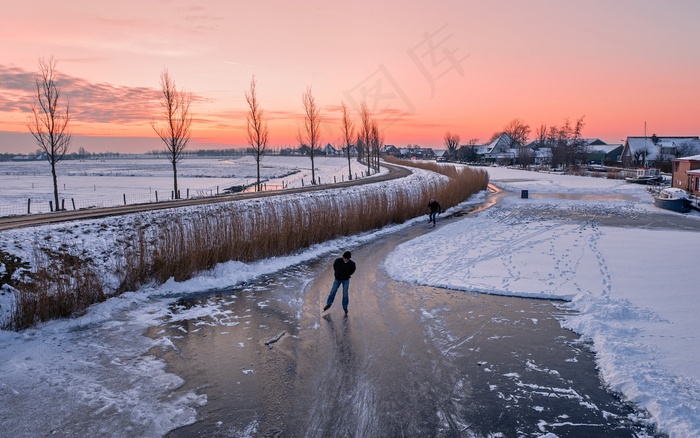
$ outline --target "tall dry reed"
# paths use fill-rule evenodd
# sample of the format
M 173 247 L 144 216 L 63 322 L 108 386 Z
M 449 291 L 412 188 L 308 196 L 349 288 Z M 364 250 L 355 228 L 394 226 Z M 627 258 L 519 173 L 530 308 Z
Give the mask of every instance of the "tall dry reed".
M 255 201 L 253 207 L 243 210 L 235 203 L 209 210 L 202 210 L 187 218 L 173 217 L 166 226 L 161 226 L 149 236 L 145 233 L 139 234 L 139 244 L 130 248 L 127 253 L 124 277 L 120 291 L 132 290 L 142 284 L 152 281 L 163 282 L 171 278 L 179 281 L 187 279 L 199 271 L 209 269 L 219 263 L 234 260 L 249 262 L 293 253 L 318 243 L 379 228 L 392 223 L 400 223 L 426 213 L 429 200 L 435 197 L 445 209 L 454 206 L 487 187 L 489 174 L 480 169 L 422 162 L 398 162 L 438 173 L 447 176 L 443 181 L 427 184 L 419 188 L 394 186 L 386 191 L 370 191 L 357 198 L 334 191 L 327 196 L 295 197 L 284 203 L 264 198 Z
M 15 302 L 9 320 L 5 322 L 4 326 L 16 330 L 32 327 L 37 323 L 59 318 L 69 317 L 81 314 L 91 305 L 103 301 L 106 297 L 99 278 L 89 262 L 77 256 L 63 252 L 45 250 L 36 250 L 34 257 L 35 261 L 33 271 L 30 275 L 31 282 L 18 285 Z

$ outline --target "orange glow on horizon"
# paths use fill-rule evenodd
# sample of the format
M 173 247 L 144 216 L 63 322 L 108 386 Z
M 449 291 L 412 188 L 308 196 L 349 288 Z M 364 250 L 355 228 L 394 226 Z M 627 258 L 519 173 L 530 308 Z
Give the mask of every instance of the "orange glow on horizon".
M 632 0 L 581 3 L 541 1 L 478 4 L 453 0 L 435 4 L 405 4 L 390 2 L 320 3 L 302 0 L 293 4 L 250 3 L 245 5 L 201 3 L 195 18 L 181 9 L 164 10 L 155 4 L 127 0 L 99 7 L 77 0 L 70 0 L 41 9 L 23 3 L 5 11 L 0 50 L 0 151 L 28 152 L 37 148 L 27 136 L 26 122 L 33 101 L 32 90 L 38 57 L 55 56 L 61 85 L 73 112 L 71 131 L 85 144 L 100 137 L 113 139 L 100 144 L 118 145 L 122 149 L 137 152 L 157 138 L 149 123 L 158 113 L 159 75 L 166 67 L 179 86 L 194 93 L 192 147 L 215 145 L 246 146 L 244 92 L 255 75 L 262 108 L 268 117 L 271 147 L 296 146 L 302 111 L 301 94 L 309 85 L 322 109 L 323 144 L 340 142 L 339 105 L 347 102 L 358 126 L 357 108 L 362 100 L 368 103 L 383 132 L 385 143 L 400 146 L 413 144 L 440 149 L 446 131 L 459 134 L 463 144 L 474 138 L 483 143 L 515 117 L 531 125 L 531 139 L 540 125 L 558 125 L 585 116 L 584 135 L 615 144 L 630 135 L 643 135 L 644 124 L 657 135 L 700 135 L 700 87 L 696 86 L 700 65 L 700 29 L 693 20 L 700 15 L 700 3 L 689 0 L 646 4 L 642 9 Z M 265 17 L 266 33 L 260 36 L 261 17 Z

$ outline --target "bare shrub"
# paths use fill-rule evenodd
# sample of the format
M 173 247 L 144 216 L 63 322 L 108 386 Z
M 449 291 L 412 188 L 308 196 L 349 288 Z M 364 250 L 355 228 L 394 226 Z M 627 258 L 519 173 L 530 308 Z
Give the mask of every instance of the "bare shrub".
M 15 295 L 15 305 L 6 326 L 15 330 L 19 330 L 33 326 L 37 323 L 54 319 L 74 316 L 82 313 L 91 305 L 106 299 L 103 287 L 98 276 L 90 265 L 89 261 L 84 260 L 77 256 L 62 252 L 43 249 L 35 252 L 35 260 L 31 283 L 20 284 Z

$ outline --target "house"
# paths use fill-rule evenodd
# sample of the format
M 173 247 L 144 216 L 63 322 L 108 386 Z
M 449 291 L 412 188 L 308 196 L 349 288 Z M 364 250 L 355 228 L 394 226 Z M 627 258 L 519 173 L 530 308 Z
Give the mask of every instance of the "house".
M 624 146 L 621 144 L 589 144 L 587 147 L 588 164 L 605 165 L 612 165 L 620 162 Z
M 434 159 L 435 155 L 433 150 L 430 148 L 422 148 L 417 146 L 413 147 L 402 148 L 399 150 L 401 158 L 414 159 Z
M 477 154 L 481 160 L 493 163 L 504 164 L 513 164 L 518 156 L 518 149 L 513 147 L 519 145 L 505 132 L 501 134 L 489 144 L 480 146 L 477 149 Z
M 358 156 L 358 152 L 357 148 L 353 145 L 351 145 L 350 148 L 350 156 L 352 157 L 356 157 Z M 343 148 L 342 153 L 344 155 L 348 154 L 347 153 L 347 148 Z
M 282 156 L 295 156 L 302 155 L 300 149 L 296 148 L 288 148 L 290 147 L 281 149 L 279 154 Z
M 533 164 L 538 165 L 545 165 L 551 163 L 552 157 L 552 153 L 551 148 L 547 147 L 541 147 L 534 150 L 534 160 Z
M 385 145 L 381 151 L 381 155 L 386 155 L 396 157 L 398 158 L 401 154 L 400 150 L 393 145 Z
M 621 160 L 625 166 L 637 166 L 641 167 L 654 166 L 658 166 L 663 162 L 669 162 L 680 150 L 689 150 L 700 151 L 700 138 L 696 136 L 675 136 L 659 137 L 654 134 L 650 137 L 627 137 L 622 151 Z
M 27 161 L 32 159 L 36 159 L 34 157 L 27 155 L 16 155 L 11 158 L 10 161 Z
M 448 151 L 446 150 L 440 149 L 442 150 L 434 150 L 434 155 L 436 160 L 439 161 L 448 161 L 449 157 Z
M 336 149 L 329 143 L 326 146 L 320 149 L 320 153 L 325 155 L 330 156 L 340 155 L 340 152 Z
M 692 156 L 673 159 L 672 164 L 672 187 L 679 188 L 688 191 L 690 194 L 699 195 L 700 189 L 700 155 L 696 155 Z
M 597 138 L 583 138 L 585 139 L 581 139 L 586 146 L 598 146 L 607 145 L 605 142 Z

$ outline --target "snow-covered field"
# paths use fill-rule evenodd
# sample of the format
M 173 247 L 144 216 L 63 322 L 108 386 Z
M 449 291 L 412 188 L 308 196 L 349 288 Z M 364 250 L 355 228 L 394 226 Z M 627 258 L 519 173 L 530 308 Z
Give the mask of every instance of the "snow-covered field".
M 610 226 L 600 219 L 675 214 L 656 209 L 643 187 L 613 180 L 536 173 L 500 168 L 488 168 L 492 183 L 515 192 L 491 208 L 439 226 L 430 233 L 401 246 L 385 261 L 385 268 L 394 278 L 428 285 L 506 295 L 564 299 L 578 313 L 564 318 L 561 323 L 593 341 L 602 378 L 611 387 L 653 414 L 662 431 L 678 437 L 693 436 L 700 428 L 700 358 L 697 341 L 700 335 L 699 302 L 693 275 L 697 271 L 699 232 L 683 230 Z M 85 315 L 72 320 L 54 321 L 20 333 L 0 331 L 0 421 L 11 436 L 49 435 L 52 431 L 82 435 L 120 436 L 126 430 L 131 436 L 159 436 L 175 427 L 194 421 L 196 408 L 207 400 L 202 396 L 179 390 L 182 379 L 165 371 L 164 364 L 147 353 L 160 342 L 144 336 L 145 330 L 161 318 L 193 318 L 191 312 L 171 313 L 166 305 L 184 294 L 228 286 L 336 251 L 340 244 L 336 241 L 315 246 L 299 254 L 248 264 L 229 262 L 188 281 L 147 287 L 94 306 Z M 70 225 L 70 234 L 80 233 L 95 251 L 104 252 L 110 238 L 104 234 L 119 231 L 119 218 Z M 63 226 L 2 232 L 2 242 L 18 252 L 17 242 L 31 242 Z M 376 237 L 377 233 L 388 233 L 426 221 L 423 216 L 410 222 L 342 240 L 342 247 L 353 247 Z M 418 171 L 411 181 L 388 182 L 362 190 L 386 190 L 386 184 L 418 185 L 429 175 Z M 530 199 L 519 199 L 520 189 L 529 189 Z M 467 202 L 473 204 L 485 200 L 485 192 Z M 226 322 L 226 315 L 213 314 L 214 319 Z M 685 215 L 700 222 L 699 213 Z M 207 307 L 197 307 L 191 311 L 206 312 Z M 105 265 L 104 276 L 109 276 L 109 264 Z
M 503 168 L 489 168 L 491 183 L 515 193 L 495 206 L 473 217 L 448 225 L 399 247 L 384 264 L 395 279 L 460 290 L 527 297 L 558 298 L 569 301 L 565 306 L 579 312 L 564 319 L 562 324 L 593 341 L 601 376 L 608 386 L 650 412 L 662 430 L 674 437 L 695 437 L 700 429 L 700 304 L 697 275 L 700 258 L 700 232 L 669 229 L 605 226 L 604 218 L 622 219 L 650 215 L 681 215 L 656 208 L 643 186 L 605 179 L 537 173 Z M 529 199 L 520 199 L 522 189 L 529 190 Z M 700 221 L 700 214 L 693 212 L 687 215 Z
M 123 205 L 125 201 L 130 204 L 171 200 L 173 185 L 172 167 L 167 159 L 147 156 L 137 156 L 137 158 L 119 158 L 100 160 L 65 160 L 57 164 L 59 196 L 66 209 L 81 208 Z M 0 216 L 26 214 L 30 202 L 31 213 L 42 213 L 50 211 L 49 201 L 53 201 L 53 188 L 50 165 L 44 160 L 36 161 L 0 162 Z M 248 186 L 255 183 L 257 172 L 253 155 L 225 159 L 201 158 L 186 158 L 178 164 L 178 188 L 182 198 L 216 195 L 233 186 Z M 308 157 L 270 156 L 263 157 L 261 164 L 261 180 L 265 182 L 267 189 L 300 187 L 311 182 L 311 163 Z M 348 180 L 348 163 L 345 157 L 315 157 L 316 177 L 323 184 Z M 353 160 L 351 164 L 353 176 L 362 177 L 367 168 Z

